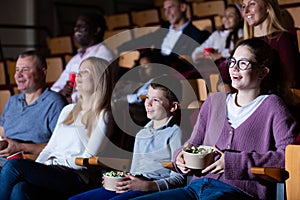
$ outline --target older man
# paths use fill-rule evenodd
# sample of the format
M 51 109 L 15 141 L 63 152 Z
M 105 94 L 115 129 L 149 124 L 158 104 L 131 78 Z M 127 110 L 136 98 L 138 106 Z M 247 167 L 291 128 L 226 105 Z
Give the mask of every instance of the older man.
M 65 99 L 62 96 L 48 88 L 45 82 L 47 70 L 47 66 L 45 58 L 38 51 L 27 51 L 19 54 L 16 64 L 16 71 L 14 75 L 18 88 L 23 93 L 12 96 L 8 101 L 5 107 L 0 120 L 0 135 L 2 139 L 8 142 L 8 146 L 0 151 L 0 167 L 6 159 L 2 159 L 14 153 L 21 151 L 33 154 L 39 154 L 50 138 L 62 109 L 67 103 Z

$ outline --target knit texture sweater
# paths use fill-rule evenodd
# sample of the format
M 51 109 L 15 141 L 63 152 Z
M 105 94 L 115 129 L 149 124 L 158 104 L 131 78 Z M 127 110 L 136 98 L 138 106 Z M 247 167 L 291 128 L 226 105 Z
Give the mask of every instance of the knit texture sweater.
M 286 146 L 294 141 L 297 132 L 296 123 L 288 111 L 283 102 L 277 95 L 269 95 L 254 112 L 239 126 L 235 129 L 231 127 L 227 119 L 226 106 L 226 102 L 224 97 L 224 93 L 216 93 L 208 98 L 202 106 L 195 126 L 191 136 L 187 142 L 191 145 L 200 145 L 207 141 L 205 137 L 216 134 L 216 131 L 220 131 L 219 135 L 213 143 L 211 140 L 209 145 L 215 145 L 221 149 L 225 155 L 225 162 L 224 173 L 220 174 L 205 174 L 202 176 L 194 176 L 193 179 L 197 179 L 201 177 L 213 178 L 231 185 L 258 199 L 275 199 L 276 191 L 276 185 L 269 182 L 264 182 L 250 172 L 250 168 L 255 166 L 260 167 L 269 167 L 284 168 L 285 164 L 285 160 L 284 156 Z M 217 116 L 214 112 L 225 110 Z M 176 157 L 180 150 L 175 151 L 174 159 Z M 220 158 L 216 155 L 215 160 Z

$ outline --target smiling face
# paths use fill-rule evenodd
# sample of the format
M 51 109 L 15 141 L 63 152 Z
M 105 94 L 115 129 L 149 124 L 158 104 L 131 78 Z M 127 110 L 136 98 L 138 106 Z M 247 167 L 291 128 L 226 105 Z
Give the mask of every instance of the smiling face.
M 181 24 L 184 20 L 182 19 L 185 19 L 186 4 L 181 4 L 176 0 L 167 0 L 163 2 L 164 13 L 166 18 L 169 22 L 171 24 L 175 26 Z
M 160 89 L 154 89 L 150 86 L 149 85 L 148 93 L 144 105 L 145 103 L 146 113 L 147 111 L 147 116 L 149 119 L 159 121 L 167 119 L 171 114 L 171 106 L 169 100 L 167 99 L 164 91 Z
M 264 22 L 268 15 L 268 12 L 266 7 L 263 1 L 261 0 L 243 0 L 242 9 L 244 18 L 247 22 L 249 26 L 256 26 Z
M 238 90 L 260 90 L 261 81 L 264 76 L 261 76 L 264 69 L 263 68 L 259 68 L 256 66 L 254 66 L 256 61 L 254 56 L 250 48 L 246 46 L 239 46 L 236 50 L 233 56 L 233 57 L 236 61 L 243 60 L 247 60 L 251 62 L 246 70 L 241 70 L 237 67 L 236 63 L 233 67 L 229 68 L 229 72 L 232 80 L 232 87 Z
M 36 65 L 36 56 L 27 56 L 23 58 L 19 57 L 16 63 L 16 71 L 14 77 L 16 81 L 19 90 L 26 93 L 30 93 L 34 92 L 42 86 L 44 82 L 46 73 L 46 69 L 45 68 L 41 69 L 38 69 Z
M 94 91 L 94 82 L 90 66 L 90 61 L 86 60 L 87 61 L 83 61 L 80 66 L 76 77 L 76 88 L 79 92 L 81 94 L 92 94 Z
M 89 23 L 89 19 L 87 17 L 83 16 L 79 16 L 76 22 L 76 24 L 74 28 L 74 33 L 76 40 L 77 43 L 84 47 L 90 46 L 93 43 L 95 35 L 95 32 L 92 28 Z
M 236 9 L 232 7 L 228 7 L 225 11 L 223 18 L 222 17 L 224 27 L 225 29 L 232 30 L 237 26 L 238 26 L 240 21 L 240 17 L 239 14 L 238 14 Z

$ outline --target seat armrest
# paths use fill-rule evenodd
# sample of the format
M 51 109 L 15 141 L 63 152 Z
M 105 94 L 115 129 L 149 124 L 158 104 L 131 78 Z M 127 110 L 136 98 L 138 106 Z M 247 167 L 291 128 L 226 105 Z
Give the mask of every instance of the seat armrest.
M 91 157 L 89 158 L 76 158 L 75 160 L 75 164 L 79 166 L 92 167 L 97 167 L 101 169 L 110 170 L 117 169 L 115 170 L 126 171 L 130 171 L 131 160 L 127 159 L 120 158 L 102 157 L 101 158 L 97 157 Z
M 35 159 L 39 156 L 36 154 L 24 153 L 24 158 L 30 160 L 37 160 Z
M 285 181 L 288 177 L 288 172 L 284 170 L 286 169 L 276 168 L 271 168 L 255 167 L 251 167 L 250 171 L 251 171 L 252 174 L 256 175 L 265 180 L 267 180 L 273 182 L 281 183 L 285 182 Z
M 162 161 L 161 163 L 163 167 L 169 169 L 173 171 L 176 171 L 172 161 Z

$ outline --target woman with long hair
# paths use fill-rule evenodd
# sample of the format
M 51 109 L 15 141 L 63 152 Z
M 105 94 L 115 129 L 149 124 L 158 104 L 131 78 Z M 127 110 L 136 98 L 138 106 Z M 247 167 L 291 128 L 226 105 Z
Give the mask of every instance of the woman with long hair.
M 95 186 L 93 180 L 93 175 L 85 168 L 75 164 L 76 157 L 82 157 L 86 158 L 99 155 L 104 149 L 109 136 L 112 129 L 110 109 L 111 97 L 113 86 L 112 74 L 108 62 L 103 59 L 94 57 L 90 57 L 81 62 L 76 78 L 76 88 L 80 94 L 78 103 L 65 106 L 60 115 L 51 139 L 35 161 L 19 159 L 14 159 L 9 161 L 4 165 L 0 175 L 0 195 L 2 200 L 9 199 L 65 199 L 75 194 L 89 189 Z

